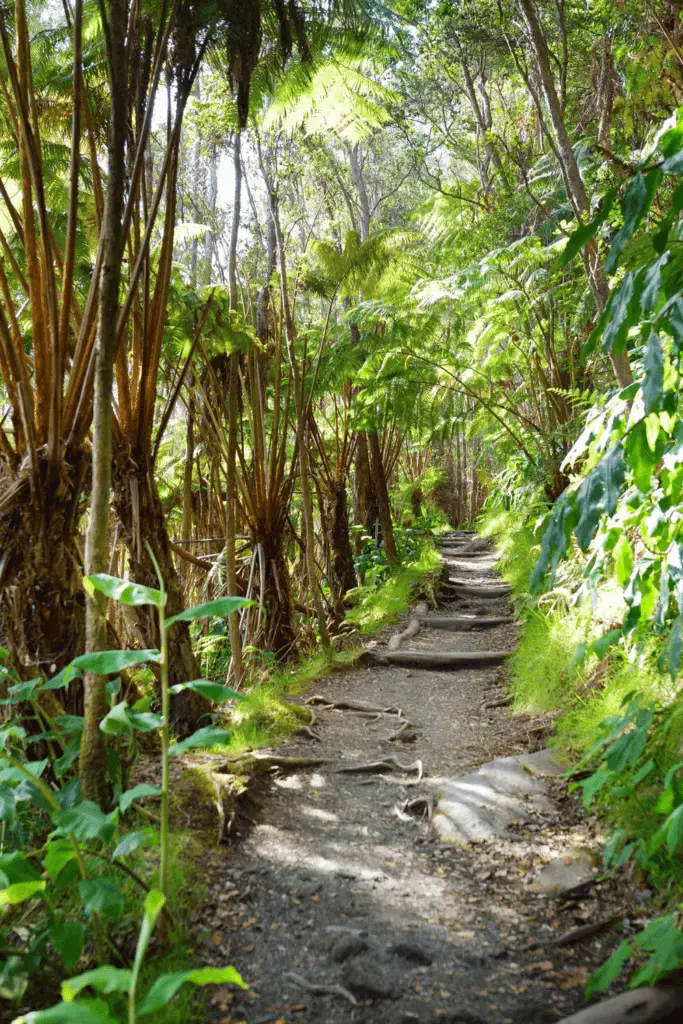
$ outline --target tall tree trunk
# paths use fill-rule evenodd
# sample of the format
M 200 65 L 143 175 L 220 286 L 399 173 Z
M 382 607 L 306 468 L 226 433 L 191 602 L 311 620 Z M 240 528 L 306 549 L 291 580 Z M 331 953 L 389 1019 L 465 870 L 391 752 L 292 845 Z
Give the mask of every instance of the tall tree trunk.
M 181 530 L 181 536 L 183 540 L 191 540 L 193 530 L 193 480 L 195 441 L 194 437 L 195 403 L 193 392 L 194 382 L 194 377 L 191 372 L 188 376 L 188 389 L 189 397 L 187 403 L 186 442 L 185 460 L 183 478 L 183 510 Z M 190 566 L 188 562 L 186 580 L 190 573 Z
M 131 579 L 146 586 L 158 587 L 156 572 L 147 545 L 152 549 L 161 571 L 167 594 L 166 614 L 169 618 L 183 610 L 183 594 L 181 582 L 174 563 L 163 509 L 151 468 L 136 465 L 121 452 L 115 452 L 113 466 L 113 501 L 128 553 Z M 169 629 L 169 674 L 171 685 L 199 678 L 201 673 L 192 645 L 188 624 L 180 621 Z M 172 697 L 171 712 L 172 721 L 179 734 L 186 736 L 199 727 L 202 716 L 211 710 L 209 703 L 192 691 L 186 690 Z M 151 608 L 141 606 L 132 609 L 131 618 L 139 641 L 144 648 L 159 647 L 158 621 Z
M 349 521 L 346 483 L 343 479 L 333 482 L 331 487 L 324 489 L 323 498 L 330 554 L 328 582 L 332 591 L 336 616 L 344 617 L 344 598 L 347 592 L 356 585 L 349 531 Z
M 581 220 L 589 211 L 589 204 L 583 181 L 565 122 L 561 103 L 555 86 L 549 49 L 534 0 L 518 0 L 524 18 L 528 29 L 544 96 L 553 128 L 558 153 L 570 199 L 576 215 Z M 602 313 L 606 306 L 609 294 L 609 287 L 605 275 L 596 240 L 592 239 L 584 248 L 582 256 L 598 313 Z M 617 381 L 623 387 L 633 382 L 633 378 L 627 351 L 617 354 L 609 353 Z
M 236 532 L 237 504 L 236 473 L 237 451 L 237 425 L 239 394 L 239 352 L 233 352 L 229 357 L 229 388 L 226 510 L 226 577 L 229 594 L 233 596 L 237 595 Z M 233 165 L 234 183 L 233 209 L 229 253 L 228 274 L 231 311 L 236 312 L 238 303 L 237 272 L 237 249 L 241 211 L 242 172 L 241 155 L 241 130 L 235 132 Z M 241 685 L 243 674 L 242 645 L 238 611 L 229 616 L 229 627 L 231 646 L 231 676 L 235 686 Z
M 125 144 L 127 128 L 126 49 L 127 7 L 125 0 L 110 0 L 108 7 L 107 46 L 111 92 L 111 106 L 108 146 L 108 171 L 104 215 L 104 255 L 99 296 L 98 323 L 94 387 L 92 479 L 92 498 L 85 550 L 85 570 L 88 575 L 106 572 L 108 567 L 108 536 L 112 451 L 112 400 L 122 259 L 122 223 L 124 208 Z M 80 749 L 80 778 L 83 798 L 104 804 L 108 798 L 105 741 L 99 726 L 107 712 L 106 677 L 87 673 L 84 682 L 84 725 Z M 98 593 L 86 599 L 86 650 L 90 652 L 104 650 L 108 645 L 105 597 Z
M 263 644 L 279 658 L 291 657 L 295 653 L 297 638 L 289 570 L 286 557 L 283 532 L 281 527 L 273 526 L 252 542 L 260 545 L 260 551 L 264 560 L 264 573 L 262 602 L 265 610 L 264 635 Z
M 379 436 L 375 430 L 367 435 L 371 471 L 375 484 L 379 508 L 379 513 L 385 550 L 389 566 L 393 569 L 398 563 L 391 513 L 388 489 L 379 440 Z

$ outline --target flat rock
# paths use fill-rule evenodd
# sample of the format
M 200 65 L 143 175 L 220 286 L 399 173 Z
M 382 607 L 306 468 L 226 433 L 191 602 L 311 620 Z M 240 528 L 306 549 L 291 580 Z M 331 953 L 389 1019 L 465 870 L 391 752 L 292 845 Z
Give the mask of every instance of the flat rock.
M 589 853 L 583 850 L 573 850 L 564 855 L 555 858 L 543 867 L 531 883 L 531 887 L 534 891 L 550 895 L 559 895 L 580 886 L 593 879 L 595 872 L 593 859 Z
M 346 962 L 343 971 L 343 984 L 357 998 L 361 1000 L 392 999 L 400 998 L 401 990 L 398 978 L 394 972 L 385 965 L 368 958 L 355 958 Z
M 460 843 L 474 843 L 505 835 L 512 824 L 529 821 L 534 814 L 552 813 L 552 806 L 546 794 L 546 784 L 529 762 L 532 755 L 498 758 L 483 765 L 478 771 L 453 780 L 441 780 L 438 784 L 437 802 L 432 826 L 443 842 Z

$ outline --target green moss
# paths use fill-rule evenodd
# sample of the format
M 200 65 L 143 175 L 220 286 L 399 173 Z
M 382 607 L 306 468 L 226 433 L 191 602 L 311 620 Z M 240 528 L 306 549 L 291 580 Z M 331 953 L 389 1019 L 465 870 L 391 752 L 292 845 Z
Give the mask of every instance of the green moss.
M 422 551 L 418 560 L 399 568 L 396 573 L 378 587 L 361 587 L 350 593 L 350 597 L 356 604 L 347 615 L 345 621 L 355 626 L 362 635 L 371 635 L 377 632 L 383 627 L 395 621 L 407 611 L 414 598 L 418 588 L 433 590 L 442 564 L 438 552 L 431 546 L 425 546 Z

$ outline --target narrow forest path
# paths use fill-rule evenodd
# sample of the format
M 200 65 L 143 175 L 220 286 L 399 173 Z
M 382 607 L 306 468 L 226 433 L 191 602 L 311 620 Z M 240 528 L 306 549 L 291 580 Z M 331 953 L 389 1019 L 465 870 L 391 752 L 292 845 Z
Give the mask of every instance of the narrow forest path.
M 445 780 L 464 775 L 492 759 L 542 748 L 544 720 L 512 715 L 503 703 L 505 667 L 490 665 L 438 670 L 375 664 L 325 678 L 299 700 L 321 697 L 329 705 L 352 701 L 400 711 L 377 715 L 318 705 L 314 734 L 294 736 L 278 753 L 330 759 L 330 763 L 275 775 L 255 818 L 231 851 L 215 851 L 207 868 L 213 909 L 205 913 L 208 962 L 233 962 L 251 986 L 250 993 L 216 992 L 211 1019 L 223 1022 L 307 1024 L 406 1024 L 413 1021 L 429 1024 L 549 1024 L 583 1006 L 583 982 L 617 942 L 615 935 L 599 929 L 583 938 L 576 931 L 625 913 L 623 889 L 597 881 L 589 863 L 584 882 L 554 896 L 536 892 L 531 884 L 542 865 L 575 849 L 595 849 L 595 834 L 560 780 L 548 780 L 543 812 L 512 825 L 505 836 L 470 845 L 445 845 L 438 840 L 427 812 Z M 515 623 L 504 623 L 485 629 L 459 632 L 425 627 L 400 650 L 445 651 L 511 650 L 515 642 Z M 489 548 L 474 556 L 444 555 L 452 580 L 488 586 L 496 583 L 493 554 Z M 459 597 L 439 609 L 438 615 L 510 615 L 507 598 Z M 425 777 L 391 763 L 383 774 L 338 772 L 340 768 L 393 758 L 404 766 L 422 762 Z M 447 544 L 463 542 L 456 534 Z

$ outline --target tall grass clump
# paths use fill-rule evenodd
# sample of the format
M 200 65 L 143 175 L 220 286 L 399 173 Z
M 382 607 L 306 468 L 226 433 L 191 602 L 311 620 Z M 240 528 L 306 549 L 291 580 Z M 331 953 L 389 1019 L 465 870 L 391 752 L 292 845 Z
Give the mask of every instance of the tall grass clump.
M 588 658 L 579 669 L 576 663 L 576 653 L 581 644 L 589 643 L 592 632 L 587 609 L 558 607 L 551 610 L 529 609 L 525 623 L 515 652 L 508 662 L 514 710 L 521 712 L 552 710 L 571 701 L 577 689 L 595 666 L 596 658 Z

